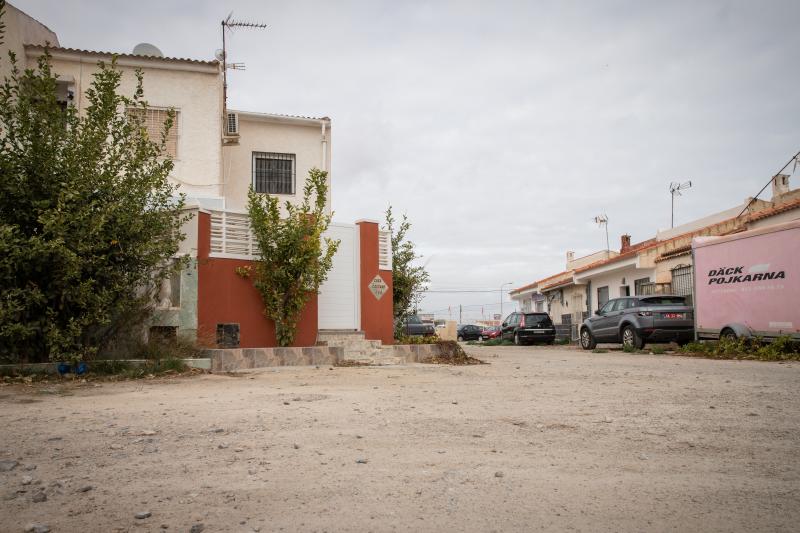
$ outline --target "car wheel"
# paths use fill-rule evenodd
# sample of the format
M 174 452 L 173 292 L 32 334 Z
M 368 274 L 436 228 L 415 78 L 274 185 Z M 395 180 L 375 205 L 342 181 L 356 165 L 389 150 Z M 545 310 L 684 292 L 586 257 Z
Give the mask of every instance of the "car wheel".
M 460 336 L 460 334 L 457 338 L 458 343 L 459 342 L 463 342 L 464 340 L 463 336 Z
M 635 330 L 632 326 L 628 325 L 623 329 L 622 334 L 622 343 L 624 347 L 631 347 L 635 349 L 642 349 L 644 346 L 644 342 L 642 338 L 637 334 Z
M 519 346 L 521 345 L 521 341 L 517 332 L 516 334 L 515 332 L 513 341 L 515 345 Z
M 724 339 L 727 341 L 737 341 L 737 337 L 736 332 L 729 328 L 726 328 L 721 331 L 720 336 L 720 340 Z
M 580 338 L 581 347 L 585 350 L 591 350 L 595 348 L 597 344 L 596 340 L 591 333 L 588 328 L 582 328 Z

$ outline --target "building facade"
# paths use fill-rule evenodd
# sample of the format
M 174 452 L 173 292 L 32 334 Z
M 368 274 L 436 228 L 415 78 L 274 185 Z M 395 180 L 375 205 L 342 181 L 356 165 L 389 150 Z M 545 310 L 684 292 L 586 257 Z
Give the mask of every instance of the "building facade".
M 156 47 L 142 42 L 130 53 L 115 53 L 62 47 L 54 31 L 12 6 L 7 6 L 6 31 L 2 47 L 4 76 L 10 72 L 6 56 L 9 49 L 17 55 L 20 70 L 34 68 L 45 53 L 51 56 L 52 71 L 57 75 L 57 100 L 83 114 L 89 104 L 86 92 L 102 63 L 114 64 L 121 73 L 119 93 L 133 96 L 137 83 L 137 70 L 142 72 L 144 95 L 149 109 L 131 108 L 128 113 L 141 113 L 150 138 L 160 139 L 168 111 L 174 109 L 175 121 L 167 135 L 166 149 L 175 164 L 169 179 L 186 198 L 186 211 L 193 216 L 182 229 L 186 235 L 178 254 L 189 257 L 189 266 L 157 290 L 156 309 L 149 331 L 162 336 L 178 336 L 210 345 L 253 347 L 275 346 L 274 328 L 263 315 L 259 297 L 251 282 L 235 275 L 236 267 L 250 266 L 258 254 L 246 212 L 249 189 L 279 197 L 281 205 L 301 202 L 309 171 L 315 168 L 328 172 L 327 209 L 330 213 L 332 196 L 331 165 L 331 120 L 326 117 L 316 118 L 227 109 L 224 95 L 222 65 L 217 59 L 207 60 L 167 57 Z M 300 326 L 297 345 L 314 345 L 318 328 L 364 331 L 366 338 L 392 343 L 391 241 L 374 221 L 333 223 L 327 235 L 341 241 L 331 272 L 319 295 L 311 295 Z

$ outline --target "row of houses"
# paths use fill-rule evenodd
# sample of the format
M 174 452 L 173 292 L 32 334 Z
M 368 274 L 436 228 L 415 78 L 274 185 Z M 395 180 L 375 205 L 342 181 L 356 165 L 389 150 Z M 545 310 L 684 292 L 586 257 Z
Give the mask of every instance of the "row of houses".
M 603 250 L 577 259 L 572 251 L 566 252 L 566 263 L 563 271 L 512 290 L 509 294 L 522 311 L 545 311 L 550 314 L 562 337 L 577 339 L 578 327 L 586 317 L 592 314 L 610 299 L 625 296 L 657 294 L 672 294 L 685 296 L 691 301 L 693 294 L 691 244 L 693 237 L 726 235 L 769 225 L 800 219 L 800 188 L 791 190 L 788 175 L 779 174 L 772 179 L 772 196 L 770 201 L 748 198 L 743 204 L 671 229 L 658 232 L 654 237 L 638 243 L 631 243 L 631 235 L 622 235 L 619 250 Z
M 53 73 L 57 75 L 57 99 L 61 105 L 74 107 L 83 114 L 89 104 L 86 93 L 101 62 L 109 64 L 114 60 L 122 75 L 119 92 L 132 96 L 137 84 L 136 70 L 142 70 L 145 99 L 150 103 L 144 119 L 151 139 L 159 139 L 169 109 L 176 111 L 175 123 L 168 134 L 167 150 L 175 165 L 169 178 L 186 197 L 187 209 L 194 215 L 182 231 L 187 235 L 179 253 L 190 258 L 189 267 L 162 285 L 156 299 L 157 311 L 148 332 L 169 337 L 178 336 L 212 345 L 251 347 L 275 346 L 274 325 L 263 316 L 260 299 L 251 282 L 236 275 L 235 269 L 254 261 L 257 251 L 246 213 L 248 190 L 277 196 L 283 202 L 300 202 L 309 171 L 314 167 L 328 172 L 328 213 L 332 204 L 332 120 L 327 117 L 307 117 L 227 108 L 224 60 L 168 57 L 152 44 L 140 43 L 129 53 L 88 50 L 62 46 L 56 33 L 39 21 L 7 3 L 4 21 L 6 28 L 0 48 L 0 81 L 12 74 L 8 53 L 16 55 L 19 70 L 34 69 L 44 53 L 50 54 Z M 312 298 L 301 322 L 297 345 L 314 345 L 319 329 L 364 331 L 366 338 L 392 342 L 391 261 L 390 239 L 374 220 L 332 224 L 329 235 L 342 241 L 331 271 L 317 298 Z

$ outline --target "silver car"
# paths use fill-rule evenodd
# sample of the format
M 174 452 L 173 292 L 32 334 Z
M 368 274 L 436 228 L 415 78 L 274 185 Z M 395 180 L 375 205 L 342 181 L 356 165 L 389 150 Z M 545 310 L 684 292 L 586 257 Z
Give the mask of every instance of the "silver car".
M 648 342 L 669 342 L 673 341 L 683 344 L 694 339 L 693 307 L 686 305 L 686 297 L 670 295 L 653 295 L 650 296 L 626 297 L 610 300 L 591 317 L 587 318 L 581 326 L 580 341 L 582 348 L 588 350 L 595 348 L 597 343 L 621 343 L 625 346 L 640 349 Z

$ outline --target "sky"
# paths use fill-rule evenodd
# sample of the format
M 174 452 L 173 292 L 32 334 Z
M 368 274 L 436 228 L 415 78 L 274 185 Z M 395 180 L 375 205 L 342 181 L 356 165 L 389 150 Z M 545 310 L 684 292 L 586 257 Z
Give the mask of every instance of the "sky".
M 221 44 L 220 21 L 232 11 L 236 19 L 267 23 L 267 30 L 238 30 L 228 37 L 228 58 L 247 67 L 229 75 L 229 108 L 332 118 L 332 195 L 336 221 L 381 220 L 389 203 L 413 223 L 409 236 L 421 253 L 432 282 L 420 309 L 449 317 L 467 322 L 499 312 L 501 293 L 563 270 L 568 249 L 581 256 L 606 248 L 605 232 L 592 219 L 605 213 L 612 249 L 619 249 L 620 235 L 628 232 L 635 244 L 670 226 L 670 181 L 692 180 L 693 187 L 675 201 L 676 225 L 738 205 L 754 194 L 800 149 L 800 1 L 529 1 L 525 2 L 329 1 L 91 1 L 11 0 L 13 4 L 56 31 L 62 46 L 128 53 L 139 42 L 155 43 L 167 56 L 211 59 Z M 792 176 L 792 188 L 800 186 L 800 171 Z M 513 307 L 505 296 L 504 315 Z

